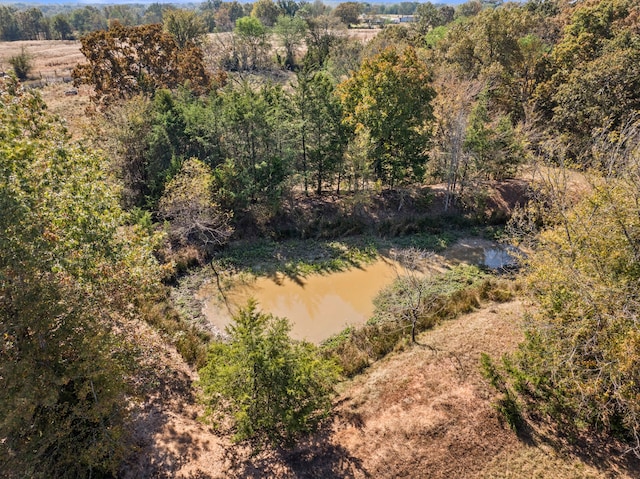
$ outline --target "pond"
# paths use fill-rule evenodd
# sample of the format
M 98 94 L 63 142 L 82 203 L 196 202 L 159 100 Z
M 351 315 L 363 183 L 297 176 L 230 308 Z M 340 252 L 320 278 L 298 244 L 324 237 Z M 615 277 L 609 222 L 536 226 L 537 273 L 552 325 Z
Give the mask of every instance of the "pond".
M 303 339 L 317 344 L 349 326 L 362 325 L 370 318 L 374 310 L 373 299 L 384 287 L 392 283 L 399 275 L 406 274 L 408 270 L 396 261 L 384 257 L 371 264 L 336 273 L 312 275 L 304 278 L 291 278 L 281 274 L 271 277 L 260 277 L 250 284 L 237 286 L 226 294 L 226 302 L 221 300 L 214 284 L 205 285 L 198 295 L 205 300 L 204 314 L 213 325 L 222 330 L 230 323 L 232 315 L 252 297 L 256 300 L 261 311 L 288 318 L 292 324 L 291 336 L 296 339 Z M 439 255 L 431 254 L 420 261 L 420 272 L 412 270 L 419 275 L 446 269 L 452 265 L 463 263 L 482 265 L 492 269 L 497 269 L 513 263 L 515 259 L 508 250 L 493 242 L 480 239 L 466 239 L 459 241 Z

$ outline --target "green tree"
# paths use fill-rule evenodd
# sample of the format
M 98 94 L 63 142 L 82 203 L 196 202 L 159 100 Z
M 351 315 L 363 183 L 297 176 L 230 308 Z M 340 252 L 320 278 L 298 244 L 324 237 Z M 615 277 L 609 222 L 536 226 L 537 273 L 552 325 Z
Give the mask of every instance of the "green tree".
M 127 26 L 132 26 L 140 24 L 140 13 L 130 5 L 117 5 L 107 5 L 103 7 L 103 13 L 107 20 L 110 27 L 116 23 Z
M 16 13 L 16 17 L 21 33 L 21 38 L 27 40 L 50 39 L 49 23 L 42 12 L 39 8 L 32 7 L 25 10 L 19 11 Z
M 306 39 L 307 50 L 304 60 L 304 64 L 309 67 L 318 69 L 324 67 L 333 47 L 338 43 L 341 38 L 345 27 L 336 16 L 328 15 L 320 15 L 306 18 L 308 27 Z
M 222 202 L 225 207 L 245 208 L 251 203 L 261 202 L 271 203 L 280 201 L 284 181 L 290 172 L 291 153 L 288 147 L 290 133 L 287 120 L 282 114 L 287 99 L 281 87 L 266 85 L 257 91 L 245 82 L 241 87 L 231 88 L 225 91 L 222 97 L 222 134 L 224 138 L 223 147 L 227 162 L 216 169 L 222 192 L 228 199 Z
M 524 160 L 524 148 L 520 139 L 512 126 L 510 116 L 498 116 L 491 118 L 488 113 L 486 105 L 486 97 L 482 95 L 471 112 L 469 119 L 469 124 L 465 134 L 464 147 L 472 160 L 471 171 L 467 171 L 463 174 L 462 181 L 474 178 L 495 179 L 504 179 L 514 176 L 518 167 Z
M 391 47 L 375 56 L 364 61 L 359 71 L 339 86 L 342 99 L 346 122 L 358 132 L 365 131 L 373 143 L 372 155 L 371 159 L 376 178 L 393 187 L 397 181 L 414 180 L 422 180 L 430 137 L 428 126 L 433 121 L 433 112 L 431 102 L 435 95 L 431 85 L 431 76 L 424 63 L 419 60 L 414 49 L 408 46 L 401 54 Z
M 338 4 L 331 14 L 338 17 L 345 25 L 349 26 L 352 24 L 358 24 L 360 15 L 363 9 L 363 5 L 358 2 L 345 2 Z
M 20 28 L 16 16 L 17 10 L 13 7 L 4 5 L 0 5 L 0 40 L 5 41 L 12 41 L 19 40 L 21 36 Z
M 131 374 L 132 351 L 114 331 L 115 323 L 121 330 L 128 317 L 139 314 L 139 306 L 157 293 L 159 271 L 151 253 L 152 241 L 142 232 L 126 226 L 127 217 L 118 206 L 118 191 L 106 172 L 103 158 L 71 145 L 59 121 L 46 113 L 44 104 L 38 96 L 25 92 L 10 79 L 0 79 L 0 203 L 3 213 L 0 218 L 0 376 L 4 382 L 0 392 L 0 467 L 8 477 L 93 477 L 114 475 L 126 453 L 127 385 L 125 378 Z
M 298 434 L 313 430 L 328 413 L 331 406 L 331 393 L 339 375 L 337 367 L 333 362 L 322 358 L 316 348 L 311 344 L 292 341 L 288 335 L 290 328 L 288 321 L 258 312 L 255 303 L 251 302 L 236 315 L 231 325 L 227 327 L 228 343 L 215 343 L 210 350 L 207 366 L 199 371 L 200 379 L 208 405 L 209 414 L 220 420 L 224 414 L 232 414 L 235 425 L 235 436 L 237 440 L 254 439 L 276 443 L 290 443 Z
M 251 16 L 257 18 L 264 26 L 270 27 L 274 25 L 278 17 L 282 13 L 278 6 L 271 0 L 257 0 L 253 5 L 251 13 Z
M 191 10 L 175 9 L 170 9 L 163 12 L 163 21 L 166 31 L 172 35 L 179 49 L 183 49 L 200 44 L 203 36 L 207 30 L 204 22 L 199 14 Z
M 11 65 L 16 76 L 20 80 L 26 80 L 32 68 L 33 62 L 33 57 L 29 54 L 24 46 L 23 46 L 20 53 L 16 55 L 9 58 L 8 63 Z
M 95 31 L 106 29 L 108 25 L 107 20 L 102 11 L 92 6 L 87 6 L 80 9 L 74 9 L 71 13 L 70 18 L 73 26 L 80 34 L 84 34 Z
M 146 9 L 143 15 L 142 19 L 142 23 L 148 24 L 155 23 L 162 23 L 163 19 L 163 14 L 166 9 L 170 8 L 168 4 L 155 3 L 151 3 Z
M 273 31 L 279 39 L 281 44 L 285 51 L 285 58 L 283 63 L 286 68 L 292 69 L 296 66 L 295 55 L 296 50 L 303 40 L 307 30 L 307 26 L 305 21 L 301 17 L 279 16 L 275 24 Z
M 344 169 L 343 164 L 343 159 L 349 136 L 349 128 L 342 121 L 342 105 L 335 91 L 334 83 L 325 72 L 308 72 L 304 71 L 298 74 L 294 101 L 300 132 L 301 169 L 304 180 L 305 194 L 308 189 L 309 177 L 314 180 L 316 193 L 321 195 L 327 183 L 331 183 L 337 178 L 337 189 L 339 194 L 341 178 Z
M 540 20 L 524 7 L 513 4 L 492 9 L 487 9 L 475 16 L 464 21 L 455 22 L 448 28 L 445 38 L 437 43 L 437 48 L 447 64 L 457 67 L 459 76 L 470 76 L 485 83 L 489 102 L 487 106 L 491 114 L 510 114 L 514 123 L 528 120 L 532 110 L 530 102 L 534 91 L 538 84 L 545 80 L 546 66 L 549 48 L 538 35 Z
M 636 2 L 628 0 L 607 0 L 595 3 L 589 3 L 575 9 L 563 37 L 553 50 L 550 68 L 554 75 L 536 90 L 537 108 L 545 127 L 551 126 L 551 132 L 559 130 L 565 137 L 570 157 L 588 165 L 591 160 L 590 147 L 593 135 L 602 128 L 621 128 L 640 107 L 640 83 L 639 78 L 640 48 L 640 36 L 638 32 L 640 9 Z
M 416 26 L 419 32 L 423 35 L 435 28 L 446 24 L 448 19 L 444 15 L 441 8 L 437 7 L 430 2 L 426 2 L 417 6 L 416 13 L 418 16 L 418 22 Z
M 73 38 L 73 33 L 72 28 L 67 15 L 60 13 L 62 14 L 58 14 L 52 18 L 51 26 L 54 32 L 56 37 L 61 40 L 67 40 Z
M 304 2 L 299 3 L 294 0 L 278 0 L 277 3 L 278 7 L 283 15 L 294 17 Z
M 172 35 L 162 31 L 162 25 L 157 24 L 134 27 L 126 27 L 116 23 L 107 31 L 97 31 L 83 37 L 81 51 L 87 59 L 87 63 L 79 65 L 72 72 L 75 85 L 88 84 L 94 88 L 93 100 L 102 105 L 107 105 L 117 100 L 126 99 L 138 94 L 152 95 L 158 88 L 175 88 L 187 82 L 192 90 L 201 93 L 208 89 L 210 80 L 203 63 L 202 51 L 195 46 L 179 49 Z
M 242 70 L 255 70 L 263 68 L 266 64 L 266 59 L 270 45 L 268 41 L 267 29 L 257 17 L 242 17 L 237 20 L 233 35 L 238 38 L 233 53 L 235 67 Z

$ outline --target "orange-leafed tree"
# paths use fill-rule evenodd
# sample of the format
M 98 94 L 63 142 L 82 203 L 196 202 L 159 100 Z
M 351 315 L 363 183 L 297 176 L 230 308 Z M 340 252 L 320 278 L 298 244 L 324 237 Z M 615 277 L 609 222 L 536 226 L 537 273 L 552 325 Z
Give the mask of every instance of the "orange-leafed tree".
M 109 29 L 91 33 L 82 38 L 81 52 L 85 55 L 87 62 L 76 67 L 73 72 L 75 86 L 86 84 L 94 88 L 93 100 L 98 104 L 104 106 L 122 99 L 126 99 L 138 94 L 151 96 L 157 89 L 164 88 L 172 89 L 187 82 L 191 89 L 198 93 L 204 93 L 209 87 L 210 79 L 205 69 L 201 49 L 194 45 L 180 49 L 173 36 L 163 30 L 162 25 L 156 24 L 128 27 L 115 22 Z

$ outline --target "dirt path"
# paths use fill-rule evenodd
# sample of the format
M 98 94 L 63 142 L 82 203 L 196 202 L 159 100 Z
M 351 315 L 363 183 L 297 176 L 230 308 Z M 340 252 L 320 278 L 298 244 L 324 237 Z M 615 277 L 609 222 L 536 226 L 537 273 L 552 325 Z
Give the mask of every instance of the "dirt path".
M 597 478 L 637 478 L 637 463 L 620 461 L 620 452 L 613 443 L 590 444 L 578 451 L 556 440 L 539 427 L 523 441 L 502 422 L 492 406 L 493 392 L 481 377 L 478 366 L 481 351 L 496 356 L 514 349 L 522 337 L 519 325 L 527 306 L 521 299 L 503 304 L 491 304 L 421 335 L 419 339 L 421 346 L 412 346 L 373 365 L 366 373 L 343 385 L 335 406 L 335 416 L 320 433 L 300 443 L 291 451 L 265 451 L 253 456 L 246 447 L 231 444 L 230 439 L 214 434 L 196 419 L 201 410 L 192 397 L 177 386 L 192 377 L 187 369 L 177 369 L 168 399 L 153 398 L 139 418 L 143 433 L 139 438 L 140 458 L 128 465 L 124 478 L 241 478 L 401 478 Z

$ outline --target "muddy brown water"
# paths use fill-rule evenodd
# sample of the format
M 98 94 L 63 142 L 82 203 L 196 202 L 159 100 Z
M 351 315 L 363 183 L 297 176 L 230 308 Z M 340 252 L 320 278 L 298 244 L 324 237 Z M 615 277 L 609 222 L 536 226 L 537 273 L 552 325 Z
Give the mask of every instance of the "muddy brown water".
M 302 339 L 315 343 L 319 343 L 347 327 L 364 324 L 374 312 L 373 299 L 383 288 L 392 283 L 395 278 L 410 271 L 390 258 L 382 257 L 374 263 L 336 273 L 312 275 L 301 279 L 293 279 L 281 274 L 271 277 L 260 277 L 250 284 L 237 286 L 225 293 L 226 303 L 222 300 L 214 284 L 205 285 L 198 294 L 204 301 L 204 314 L 213 325 L 222 330 L 231 322 L 232 315 L 251 298 L 257 301 L 259 309 L 279 317 L 286 317 L 292 322 L 291 336 L 296 339 Z M 452 265 L 462 263 L 483 264 L 491 268 L 498 268 L 511 258 L 506 251 L 495 243 L 479 239 L 459 240 L 441 255 L 429 255 L 421 264 L 420 272 L 413 270 L 411 274 L 428 274 L 446 269 Z

